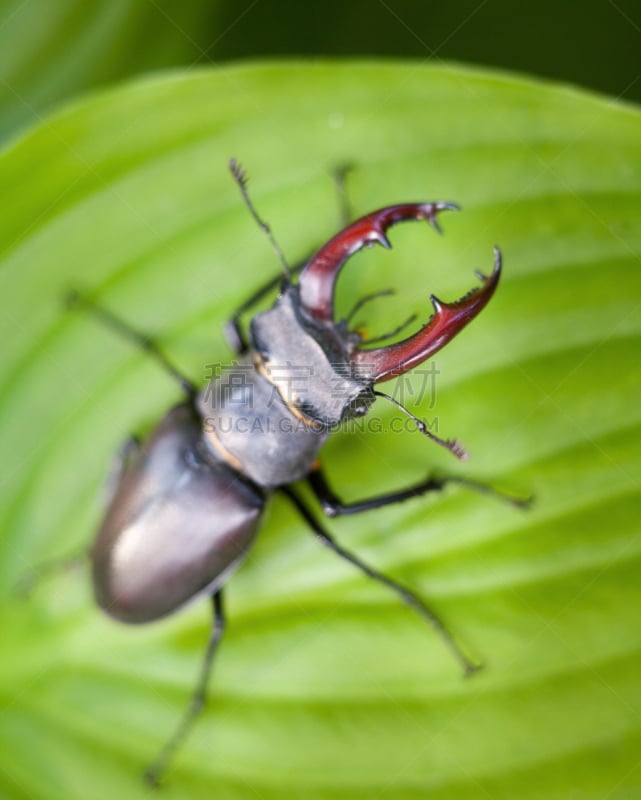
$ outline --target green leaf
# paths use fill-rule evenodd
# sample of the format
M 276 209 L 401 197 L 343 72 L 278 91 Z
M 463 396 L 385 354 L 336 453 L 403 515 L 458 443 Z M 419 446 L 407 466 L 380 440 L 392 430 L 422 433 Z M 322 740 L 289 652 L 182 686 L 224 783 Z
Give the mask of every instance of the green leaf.
M 214 34 L 217 0 L 194 0 L 180 5 L 167 0 L 54 0 L 0 0 L 0 69 L 3 91 L 0 97 L 0 138 L 15 133 L 16 129 L 41 121 L 47 108 L 77 93 L 142 72 L 178 64 L 195 66 L 210 56 L 212 47 L 218 40 Z
M 85 315 L 62 311 L 62 292 L 77 286 L 155 337 L 185 372 L 203 381 L 206 365 L 231 359 L 220 326 L 235 306 L 279 266 L 244 206 L 225 164 L 233 154 L 247 167 L 253 199 L 293 264 L 334 233 L 340 223 L 330 172 L 337 164 L 354 163 L 347 185 L 354 214 L 410 199 L 459 201 L 464 213 L 443 215 L 443 238 L 418 223 L 392 230 L 393 251 L 373 250 L 354 258 L 341 277 L 339 303 L 344 311 L 365 292 L 395 285 L 399 294 L 371 304 L 361 313 L 372 336 L 394 327 L 412 311 L 429 316 L 428 293 L 454 299 L 475 284 L 472 269 L 490 270 L 494 243 L 505 253 L 504 278 L 492 303 L 437 359 L 437 388 L 417 403 L 417 377 L 404 389 L 409 406 L 467 444 L 473 459 L 463 466 L 414 432 L 337 432 L 322 454 L 333 484 L 349 500 L 405 485 L 433 470 L 483 478 L 537 500 L 527 513 L 462 488 L 328 524 L 342 544 L 422 593 L 486 669 L 466 681 L 438 635 L 394 597 L 324 550 L 277 497 L 254 550 L 228 587 L 229 628 L 212 680 L 210 704 L 169 773 L 164 796 L 198 798 L 504 798 L 633 798 L 641 792 L 640 466 L 641 384 L 641 116 L 636 109 L 567 89 L 445 65 L 295 64 L 239 67 L 150 79 L 90 98 L 30 132 L 0 157 L 4 205 L 0 228 L 1 367 L 0 382 L 2 657 L 0 664 L 0 795 L 13 798 L 147 797 L 138 775 L 173 730 L 195 681 L 207 634 L 209 611 L 204 601 L 159 624 L 128 629 L 103 617 L 93 605 L 84 569 L 52 577 L 25 602 L 12 587 L 34 565 L 88 543 L 100 516 L 100 488 L 116 448 L 129 432 L 148 429 L 179 394 L 159 368 Z M 400 418 L 396 410 L 379 402 L 370 418 L 382 426 Z

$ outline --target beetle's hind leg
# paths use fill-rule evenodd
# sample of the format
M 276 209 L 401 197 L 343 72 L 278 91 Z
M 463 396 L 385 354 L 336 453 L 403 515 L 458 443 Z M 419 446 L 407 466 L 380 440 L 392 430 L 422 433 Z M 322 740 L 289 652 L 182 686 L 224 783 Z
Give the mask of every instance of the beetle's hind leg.
M 144 777 L 147 782 L 154 786 L 158 785 L 171 760 L 187 737 L 194 723 L 205 705 L 207 697 L 207 688 L 213 665 L 215 656 L 224 631 L 225 625 L 222 590 L 219 590 L 212 595 L 212 626 L 198 681 L 188 706 L 177 728 L 154 760 L 144 772 Z
M 88 311 L 103 323 L 147 353 L 177 382 L 190 400 L 194 399 L 197 393 L 196 387 L 163 353 L 154 339 L 142 333 L 107 309 L 99 305 L 89 298 L 72 289 L 65 297 L 66 304 L 68 309 L 82 308 Z
M 286 495 L 322 544 L 353 565 L 369 577 L 387 587 L 399 596 L 401 600 L 416 611 L 423 620 L 435 629 L 461 666 L 465 675 L 470 675 L 479 669 L 482 665 L 470 658 L 459 645 L 451 632 L 438 615 L 414 592 L 397 581 L 372 567 L 367 564 L 358 557 L 341 546 L 321 524 L 295 490 L 290 487 L 281 487 L 280 491 Z
M 279 274 L 265 283 L 240 305 L 224 325 L 224 334 L 228 343 L 235 353 L 242 354 L 248 351 L 249 345 L 246 334 L 241 323 L 241 317 L 279 288 L 283 282 L 283 275 Z M 297 274 L 306 266 L 305 262 L 291 267 L 291 275 Z

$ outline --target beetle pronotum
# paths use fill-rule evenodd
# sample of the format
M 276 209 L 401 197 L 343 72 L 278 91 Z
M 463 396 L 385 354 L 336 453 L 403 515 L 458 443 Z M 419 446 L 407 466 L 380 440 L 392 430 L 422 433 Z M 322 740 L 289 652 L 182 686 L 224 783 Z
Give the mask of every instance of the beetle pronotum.
M 335 541 L 292 483 L 305 479 L 328 516 L 359 513 L 442 489 L 446 483 L 456 482 L 483 491 L 500 494 L 484 484 L 462 478 L 427 478 L 405 489 L 351 503 L 343 503 L 329 486 L 317 457 L 332 428 L 346 419 L 365 415 L 377 396 L 384 396 L 373 386 L 411 370 L 444 346 L 485 307 L 497 288 L 501 272 L 501 253 L 495 247 L 493 272 L 488 276 L 478 273 L 481 285 L 454 303 L 444 303 L 432 296 L 433 315 L 417 332 L 397 343 L 366 350 L 361 333 L 350 328 L 350 318 L 335 320 L 334 291 L 339 271 L 350 257 L 365 246 L 376 244 L 391 247 L 385 232 L 392 226 L 405 220 L 425 220 L 438 231 L 437 215 L 456 206 L 445 202 L 404 203 L 379 209 L 350 223 L 299 268 L 296 282 L 268 227 L 258 215 L 247 194 L 245 174 L 233 159 L 229 165 L 252 215 L 268 235 L 282 263 L 284 276 L 265 285 L 237 310 L 225 327 L 239 360 L 201 392 L 165 357 L 156 343 L 87 298 L 73 293 L 73 304 L 83 306 L 145 350 L 177 381 L 185 397 L 164 416 L 147 440 L 125 459 L 90 555 L 96 601 L 109 615 L 125 623 L 147 623 L 172 613 L 199 594 L 212 598 L 212 626 L 199 680 L 181 724 L 145 773 L 150 782 L 156 783 L 204 704 L 209 673 L 224 627 L 223 584 L 248 551 L 259 528 L 266 501 L 275 491 L 287 498 L 321 543 L 371 578 L 388 587 L 436 629 L 467 675 L 477 669 L 436 613 L 410 589 L 366 563 Z M 271 307 L 253 317 L 247 337 L 240 317 L 276 288 L 279 294 Z M 463 459 L 466 454 L 457 441 L 439 439 L 426 425 L 400 406 L 416 423 L 419 430 Z M 308 365 L 307 380 L 293 389 L 284 365 Z M 521 506 L 524 501 L 506 496 L 507 500 Z M 242 381 L 234 383 L 234 376 L 242 371 Z

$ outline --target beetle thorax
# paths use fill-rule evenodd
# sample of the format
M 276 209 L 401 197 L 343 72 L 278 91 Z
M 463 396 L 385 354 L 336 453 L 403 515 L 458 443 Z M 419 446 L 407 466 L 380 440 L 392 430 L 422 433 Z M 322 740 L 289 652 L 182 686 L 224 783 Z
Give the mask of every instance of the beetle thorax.
M 349 417 L 360 416 L 366 413 L 374 399 L 370 380 L 360 378 L 355 372 L 349 358 L 353 342 L 340 328 L 315 320 L 301 308 L 297 286 L 288 286 L 271 309 L 255 316 L 251 324 L 251 340 L 257 367 L 275 388 L 288 407 L 313 422 L 332 427 Z
M 343 334 L 343 329 L 330 327 L 310 319 L 299 306 L 297 288 L 290 286 L 283 293 L 272 308 L 256 316 L 251 324 L 251 351 L 215 377 L 198 398 L 197 405 L 203 420 L 204 443 L 212 455 L 259 485 L 267 488 L 287 484 L 307 475 L 332 428 L 347 417 L 366 413 L 374 397 L 370 382 L 354 375 L 349 362 L 349 334 Z

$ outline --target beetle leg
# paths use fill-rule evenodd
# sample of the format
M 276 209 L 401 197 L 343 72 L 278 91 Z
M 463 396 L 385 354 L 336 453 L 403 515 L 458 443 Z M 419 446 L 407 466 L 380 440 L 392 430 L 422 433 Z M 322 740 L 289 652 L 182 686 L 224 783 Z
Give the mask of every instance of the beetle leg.
M 234 352 L 239 355 L 246 353 L 249 348 L 247 336 L 241 324 L 241 317 L 282 285 L 284 280 L 282 272 L 265 283 L 240 305 L 224 325 L 223 329 L 226 340 Z M 350 220 L 350 210 L 346 186 L 346 176 L 352 170 L 352 165 L 346 164 L 335 168 L 332 172 L 338 203 L 340 220 L 344 227 Z M 307 265 L 308 259 L 288 269 L 291 277 L 300 273 Z
M 501 491 L 488 484 L 468 478 L 455 476 L 447 476 L 441 477 L 431 476 L 407 488 L 357 501 L 345 503 L 333 492 L 321 468 L 316 466 L 308 477 L 310 487 L 318 499 L 325 514 L 330 517 L 355 514 L 379 508 L 434 492 L 440 491 L 450 484 L 458 484 L 497 498 L 520 508 L 526 508 L 530 503 L 532 498 L 522 498 Z
M 308 524 L 321 543 L 339 556 L 353 565 L 369 577 L 387 587 L 397 594 L 401 600 L 416 611 L 422 619 L 436 630 L 462 667 L 465 675 L 469 675 L 480 669 L 481 665 L 468 657 L 456 641 L 453 635 L 438 615 L 416 594 L 405 586 L 367 564 L 355 555 L 343 548 L 322 526 L 295 490 L 288 486 L 284 486 L 279 490 L 288 497 L 299 513 Z
M 414 313 L 407 317 L 407 319 L 399 325 L 383 334 L 380 334 L 374 337 L 363 338 L 359 344 L 371 344 L 375 342 L 382 342 L 393 338 L 415 321 L 417 315 Z
M 212 626 L 197 685 L 182 719 L 174 733 L 162 749 L 156 758 L 145 771 L 144 777 L 152 786 L 157 786 L 169 763 L 188 735 L 196 719 L 202 710 L 206 702 L 207 688 L 215 656 L 225 628 L 225 618 L 223 606 L 222 588 L 212 595 Z
M 178 382 L 181 388 L 191 400 L 197 395 L 196 386 L 178 370 L 164 354 L 152 338 L 140 332 L 114 314 L 73 289 L 66 296 L 66 304 L 69 309 L 74 309 L 78 307 L 82 307 L 93 314 L 96 318 L 146 352 L 173 378 Z
M 366 294 L 356 301 L 356 302 L 345 318 L 346 323 L 350 323 L 358 311 L 366 304 L 376 299 L 393 295 L 396 290 L 392 288 L 389 288 Z
M 231 348 L 239 355 L 248 351 L 249 347 L 246 335 L 241 324 L 241 317 L 273 292 L 277 290 L 282 286 L 284 280 L 282 272 L 265 283 L 240 305 L 224 325 L 224 335 Z M 299 273 L 305 267 L 306 261 L 291 268 L 292 275 Z

